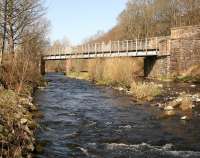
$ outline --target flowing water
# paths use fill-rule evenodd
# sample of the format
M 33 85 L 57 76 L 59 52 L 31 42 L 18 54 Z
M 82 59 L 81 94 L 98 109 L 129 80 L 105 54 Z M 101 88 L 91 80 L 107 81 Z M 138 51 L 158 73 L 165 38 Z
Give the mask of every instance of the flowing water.
M 37 132 L 37 139 L 42 142 L 46 142 L 43 152 L 36 154 L 35 157 L 40 158 L 161 158 L 200 158 L 200 118 L 194 118 L 187 122 L 181 121 L 179 117 L 175 117 L 161 120 L 157 117 L 160 113 L 159 109 L 154 108 L 147 105 L 137 105 L 131 97 L 110 88 L 98 86 L 86 81 L 70 79 L 60 74 L 48 74 L 46 78 L 50 84 L 43 90 L 38 90 L 36 93 L 35 100 L 44 116 L 39 122 L 40 126 Z

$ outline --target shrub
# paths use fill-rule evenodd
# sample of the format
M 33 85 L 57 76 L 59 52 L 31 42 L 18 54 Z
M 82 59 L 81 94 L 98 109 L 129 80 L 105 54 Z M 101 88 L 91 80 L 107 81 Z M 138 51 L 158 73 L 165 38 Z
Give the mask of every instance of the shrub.
M 131 85 L 131 91 L 135 97 L 139 100 L 151 101 L 154 97 L 159 95 L 161 92 L 161 87 L 158 85 L 153 83 L 137 82 L 133 82 Z
M 30 56 L 23 54 L 18 54 L 15 58 L 6 60 L 3 66 L 1 79 L 4 84 L 7 87 L 5 88 L 11 89 L 15 91 L 19 94 L 20 93 L 24 93 L 30 92 L 30 86 L 33 87 L 39 84 L 40 84 L 41 80 L 42 80 L 37 62 L 36 62 L 33 60 L 31 60 Z

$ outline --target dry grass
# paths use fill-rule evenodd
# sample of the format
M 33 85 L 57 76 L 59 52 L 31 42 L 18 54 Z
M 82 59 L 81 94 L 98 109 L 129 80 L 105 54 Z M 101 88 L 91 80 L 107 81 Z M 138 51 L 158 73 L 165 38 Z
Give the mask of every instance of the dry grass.
M 88 65 L 87 61 L 88 60 L 82 59 L 72 59 L 71 62 L 71 71 L 76 72 L 82 72 L 87 71 L 87 66 L 88 68 L 87 63 Z
M 200 78 L 200 65 L 193 65 L 195 66 L 191 66 L 187 71 L 183 72 L 183 76 L 193 76 L 194 77 L 199 76 Z
M 37 62 L 31 59 L 31 57 L 24 54 L 20 54 L 13 59 L 9 59 L 5 61 L 2 69 L 2 73 L 1 80 L 4 84 L 6 88 L 11 89 L 15 91 L 19 94 L 20 93 L 26 94 L 30 92 L 31 89 L 37 85 L 41 84 L 42 77 L 40 74 L 40 73 Z
M 105 61 L 105 63 L 103 75 L 104 80 L 109 81 L 109 84 L 114 85 L 119 85 L 125 87 L 130 87 L 131 84 L 134 79 L 135 76 L 141 71 L 142 67 L 143 64 L 139 63 L 142 61 L 138 60 L 134 60 L 131 58 L 117 58 L 115 59 L 110 59 Z
M 87 67 L 88 75 L 89 75 L 89 79 L 99 84 L 115 86 L 120 86 L 126 88 L 131 88 L 131 90 L 134 94 L 138 100 L 145 100 L 149 101 L 153 99 L 155 96 L 159 95 L 161 91 L 159 85 L 151 83 L 142 83 L 138 82 L 138 83 L 134 82 L 136 76 L 142 76 L 143 74 L 143 60 L 141 59 L 125 58 L 114 58 L 110 59 L 93 59 L 86 61 L 77 61 L 72 64 L 74 68 L 73 67 L 72 73 L 69 73 L 69 75 L 75 78 L 82 78 L 81 75 L 80 71 L 83 70 L 83 67 Z M 86 65 L 88 66 L 83 66 Z
M 192 109 L 193 105 L 192 98 L 186 95 L 182 96 L 181 97 L 182 100 L 180 105 L 179 106 L 182 111 L 187 111 Z
M 89 80 L 89 76 L 87 72 L 69 72 L 67 75 L 67 77 L 72 78 L 74 78 L 82 80 Z
M 65 61 L 46 61 L 45 66 L 46 72 L 65 72 Z
M 138 100 L 151 101 L 154 97 L 159 95 L 161 92 L 161 87 L 159 85 L 152 83 L 147 83 L 143 82 L 145 83 L 139 82 L 133 82 L 131 85 L 131 90 L 133 94 Z
M 143 72 L 140 70 L 142 70 L 143 64 L 141 60 L 135 60 L 131 58 L 114 58 L 112 59 L 98 59 L 89 61 L 88 68 L 88 72 L 91 80 L 95 81 L 98 83 L 102 83 L 108 85 L 112 85 L 114 86 L 119 85 L 125 87 L 130 87 L 130 85 L 134 78 L 134 76 L 138 75 L 139 72 Z
M 88 64 L 88 71 L 90 80 L 97 82 L 102 81 L 104 80 L 103 76 L 104 66 L 104 59 L 93 59 L 89 61 Z
M 180 74 L 181 75 L 176 78 L 180 81 L 184 81 L 188 82 L 189 81 L 200 82 L 200 65 L 194 65 L 189 68 L 188 69 L 188 70 L 184 71 Z

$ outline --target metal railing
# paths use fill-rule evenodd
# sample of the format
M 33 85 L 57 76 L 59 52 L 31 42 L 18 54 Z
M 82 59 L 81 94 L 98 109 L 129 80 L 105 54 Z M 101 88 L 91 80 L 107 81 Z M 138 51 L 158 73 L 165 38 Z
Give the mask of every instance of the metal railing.
M 49 49 L 47 54 L 45 54 L 45 56 L 58 55 L 79 55 L 83 54 L 84 55 L 89 54 L 87 55 L 94 54 L 92 55 L 97 54 L 111 53 L 109 54 L 116 53 L 121 53 L 138 52 L 140 51 L 145 52 L 153 50 L 157 52 L 159 49 L 159 42 L 165 38 L 167 37 L 152 37 L 154 38 L 138 39 L 132 40 L 114 41 L 98 43 L 93 43 L 85 44 L 73 47 L 70 47 L 62 49 Z

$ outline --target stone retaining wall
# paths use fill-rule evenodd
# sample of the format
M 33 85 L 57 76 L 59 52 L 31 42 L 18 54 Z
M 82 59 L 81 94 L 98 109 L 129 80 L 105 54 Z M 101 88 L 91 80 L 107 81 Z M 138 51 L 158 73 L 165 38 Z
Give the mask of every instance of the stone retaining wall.
M 194 65 L 200 64 L 200 26 L 188 26 L 186 27 L 182 27 L 172 28 L 171 30 L 171 34 L 170 38 L 167 38 L 163 40 L 159 43 L 159 56 L 155 58 L 146 58 L 145 61 L 146 66 L 145 67 L 146 76 L 147 76 L 155 78 L 167 77 L 167 78 L 176 76 L 181 74 L 181 73 L 189 68 Z

